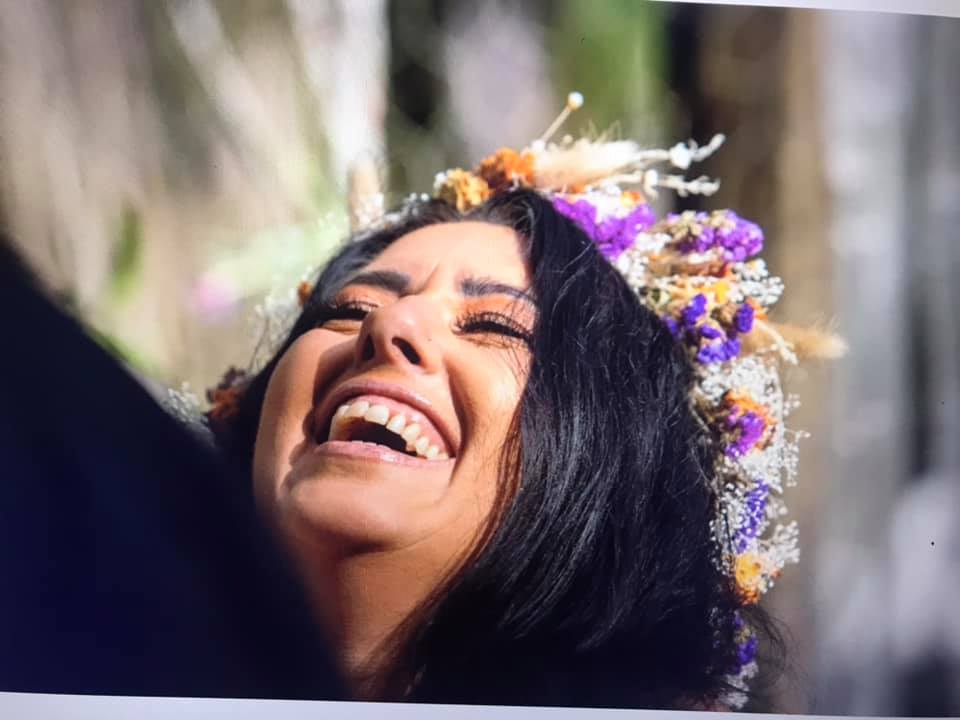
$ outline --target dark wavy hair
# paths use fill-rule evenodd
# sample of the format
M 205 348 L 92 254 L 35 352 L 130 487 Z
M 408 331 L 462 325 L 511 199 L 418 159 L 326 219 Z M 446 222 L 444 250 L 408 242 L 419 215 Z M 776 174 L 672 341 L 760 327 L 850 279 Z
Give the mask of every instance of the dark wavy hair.
M 323 319 L 324 308 L 350 277 L 401 236 L 427 225 L 473 219 L 509 226 L 523 239 L 539 313 L 532 335 L 530 372 L 501 462 L 501 499 L 478 548 L 396 636 L 393 649 L 395 673 L 379 694 L 384 699 L 452 703 L 683 708 L 712 706 L 728 688 L 725 677 L 738 666 L 733 617 L 740 604 L 731 580 L 718 570 L 711 526 L 717 500 L 711 488 L 715 450 L 713 440 L 695 419 L 688 397 L 693 377 L 689 360 L 657 315 L 640 304 L 626 283 L 583 232 L 536 192 L 520 190 L 499 195 L 466 215 L 439 201 L 423 202 L 397 224 L 352 241 L 327 264 L 283 348 L 249 384 L 232 421 L 218 432 L 222 446 L 249 474 L 256 431 L 267 383 L 277 361 L 296 339 Z M 757 628 L 770 630 L 761 611 L 754 609 L 748 621 Z

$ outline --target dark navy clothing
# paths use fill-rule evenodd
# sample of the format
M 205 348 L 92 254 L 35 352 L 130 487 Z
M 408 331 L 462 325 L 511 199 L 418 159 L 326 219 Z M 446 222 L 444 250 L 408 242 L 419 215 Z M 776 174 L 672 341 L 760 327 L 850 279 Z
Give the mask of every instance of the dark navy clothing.
M 342 699 L 332 664 L 312 624 L 302 592 L 257 518 L 249 496 L 213 455 L 168 415 L 131 376 L 35 287 L 0 240 L 0 602 L 0 691 L 153 695 Z

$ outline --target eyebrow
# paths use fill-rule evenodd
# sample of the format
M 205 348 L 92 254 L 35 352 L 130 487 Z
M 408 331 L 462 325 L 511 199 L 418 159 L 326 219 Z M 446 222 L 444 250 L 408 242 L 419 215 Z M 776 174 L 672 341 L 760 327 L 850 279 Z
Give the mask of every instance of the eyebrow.
M 367 271 L 359 273 L 347 281 L 345 285 L 359 285 L 383 289 L 398 295 L 404 294 L 411 283 L 408 275 L 396 271 L 384 270 L 378 271 Z
M 525 290 L 487 278 L 477 277 L 467 277 L 461 283 L 461 293 L 468 297 L 477 297 L 496 294 L 510 296 L 535 305 L 532 295 Z
M 467 277 L 460 282 L 460 292 L 467 297 L 480 297 L 490 295 L 504 295 L 519 299 L 535 305 L 533 298 L 528 291 L 485 277 Z M 350 279 L 346 285 L 361 285 L 383 289 L 398 295 L 403 295 L 408 291 L 410 284 L 410 278 L 407 274 L 390 270 L 363 271 Z

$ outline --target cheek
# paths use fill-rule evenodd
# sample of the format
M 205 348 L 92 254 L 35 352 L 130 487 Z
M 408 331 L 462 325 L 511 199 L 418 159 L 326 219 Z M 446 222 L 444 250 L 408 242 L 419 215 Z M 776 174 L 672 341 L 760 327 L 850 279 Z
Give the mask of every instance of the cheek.
M 491 425 L 499 430 L 501 436 L 506 433 L 514 418 L 520 401 L 525 381 L 525 376 L 517 378 L 512 375 L 495 381 L 491 381 L 487 386 L 489 390 L 487 397 L 488 411 L 491 417 Z
M 515 452 L 520 448 L 509 440 L 528 374 L 528 364 L 507 363 L 502 360 L 477 356 L 472 363 L 462 365 L 459 384 L 463 400 L 461 407 L 466 425 L 471 430 L 468 451 L 458 469 L 458 479 L 454 483 L 454 493 L 459 499 L 458 507 L 462 513 L 454 522 L 472 543 L 493 518 L 502 492 L 506 492 L 502 499 L 508 502 L 518 487 L 519 478 L 501 476 L 503 452 Z M 511 456 L 510 461 L 519 459 Z
M 338 335 L 324 331 L 311 331 L 299 338 L 283 356 L 271 376 L 265 396 L 254 449 L 254 478 L 258 491 L 275 490 L 290 468 L 297 451 L 306 439 L 306 423 L 313 408 L 315 391 L 318 385 L 335 374 L 349 362 L 353 343 Z
M 465 412 L 472 416 L 470 424 L 476 429 L 475 443 L 484 450 L 485 457 L 500 449 L 506 440 L 522 396 L 529 370 L 529 357 L 511 354 L 492 359 L 488 357 L 476 357 L 470 364 L 465 363 L 460 374 L 463 391 Z
M 531 358 L 528 351 L 519 349 L 510 352 L 501 358 L 499 362 L 486 365 L 491 369 L 482 381 L 485 387 L 489 388 L 487 395 L 491 410 L 502 422 L 509 423 L 512 419 L 526 385 L 529 374 Z

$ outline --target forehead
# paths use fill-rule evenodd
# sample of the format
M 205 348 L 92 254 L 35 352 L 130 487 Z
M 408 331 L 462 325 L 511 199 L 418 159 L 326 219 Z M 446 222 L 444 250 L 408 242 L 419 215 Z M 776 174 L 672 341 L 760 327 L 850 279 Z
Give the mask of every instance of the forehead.
M 508 227 L 484 222 L 468 221 L 464 222 L 436 224 L 413 231 L 396 240 L 367 267 L 371 270 L 394 270 L 409 275 L 414 281 L 424 279 L 439 271 L 457 280 L 469 275 L 489 277 L 522 288 L 529 287 L 530 276 L 523 252 L 523 244 L 517 233 Z

